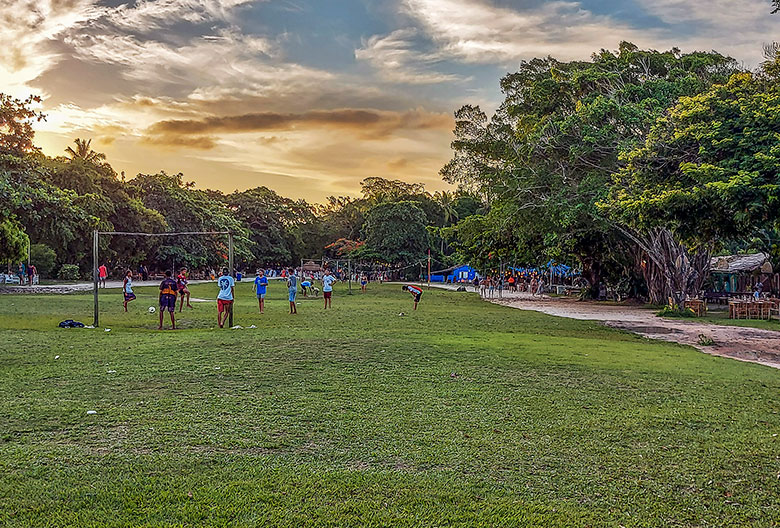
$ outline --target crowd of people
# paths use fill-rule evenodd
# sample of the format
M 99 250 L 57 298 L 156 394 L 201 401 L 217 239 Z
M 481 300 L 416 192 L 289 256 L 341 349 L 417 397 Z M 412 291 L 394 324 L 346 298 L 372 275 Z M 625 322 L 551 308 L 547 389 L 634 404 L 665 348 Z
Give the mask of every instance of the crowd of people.
M 517 273 L 507 273 L 504 275 L 496 274 L 483 277 L 475 277 L 473 284 L 476 291 L 477 287 L 481 296 L 487 298 L 492 298 L 504 291 L 517 292 L 524 292 L 531 293 L 532 296 L 543 295 L 546 291 L 547 285 L 545 281 L 544 275 L 534 272 L 529 274 Z

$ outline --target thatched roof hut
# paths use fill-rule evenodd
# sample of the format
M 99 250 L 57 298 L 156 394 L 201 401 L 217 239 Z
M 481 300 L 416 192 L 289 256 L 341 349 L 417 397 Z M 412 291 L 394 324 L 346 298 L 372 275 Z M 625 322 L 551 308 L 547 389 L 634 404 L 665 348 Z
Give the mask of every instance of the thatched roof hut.
M 715 257 L 711 258 L 710 271 L 714 273 L 732 274 L 743 273 L 758 273 L 769 274 L 773 273 L 773 267 L 767 254 L 761 253 L 756 253 L 752 254 L 746 254 Z

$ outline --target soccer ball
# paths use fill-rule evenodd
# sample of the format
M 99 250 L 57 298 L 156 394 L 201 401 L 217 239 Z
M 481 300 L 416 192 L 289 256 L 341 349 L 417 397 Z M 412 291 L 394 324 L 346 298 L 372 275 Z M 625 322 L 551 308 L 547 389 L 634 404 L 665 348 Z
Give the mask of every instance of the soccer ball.
M 150 306 L 148 309 L 148 312 L 151 314 L 155 313 L 156 309 L 154 306 Z

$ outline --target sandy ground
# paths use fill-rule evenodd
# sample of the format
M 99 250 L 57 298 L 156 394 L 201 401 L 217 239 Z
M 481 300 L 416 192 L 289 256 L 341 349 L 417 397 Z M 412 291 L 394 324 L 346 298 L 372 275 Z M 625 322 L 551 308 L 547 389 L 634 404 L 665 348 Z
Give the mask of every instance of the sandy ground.
M 659 318 L 652 310 L 630 305 L 607 305 L 602 303 L 584 302 L 562 298 L 534 297 L 529 294 L 517 293 L 504 293 L 503 298 L 485 299 L 495 303 L 525 310 L 532 310 L 566 318 L 600 321 L 608 326 L 633 332 L 648 338 L 673 342 L 692 346 L 706 353 L 780 368 L 780 331 L 717 325 L 689 320 L 682 320 Z M 700 334 L 713 339 L 714 346 L 703 346 L 698 343 Z

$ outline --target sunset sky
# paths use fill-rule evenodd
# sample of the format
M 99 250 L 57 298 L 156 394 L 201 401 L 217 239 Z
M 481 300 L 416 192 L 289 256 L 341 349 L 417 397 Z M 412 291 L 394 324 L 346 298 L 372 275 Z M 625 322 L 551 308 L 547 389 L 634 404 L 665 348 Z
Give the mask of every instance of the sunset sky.
M 763 44 L 780 39 L 780 15 L 770 16 L 770 0 L 585 0 L 581 1 L 497 0 L 5 0 L 0 3 L 0 91 L 19 96 L 42 94 L 48 120 L 37 128 L 36 142 L 47 154 L 58 155 L 77 137 L 93 138 L 93 149 L 106 153 L 114 169 L 128 173 L 181 172 L 200 186 L 227 191 L 265 185 L 286 196 L 321 201 L 328 195 L 356 194 L 363 177 L 378 176 L 425 183 L 429 190 L 445 188 L 437 172 L 449 158 L 453 110 L 468 102 L 492 111 L 501 98 L 497 80 L 523 60 L 550 54 L 561 59 L 586 58 L 598 48 L 616 48 L 620 39 L 656 49 L 719 50 L 755 68 L 761 61 Z

